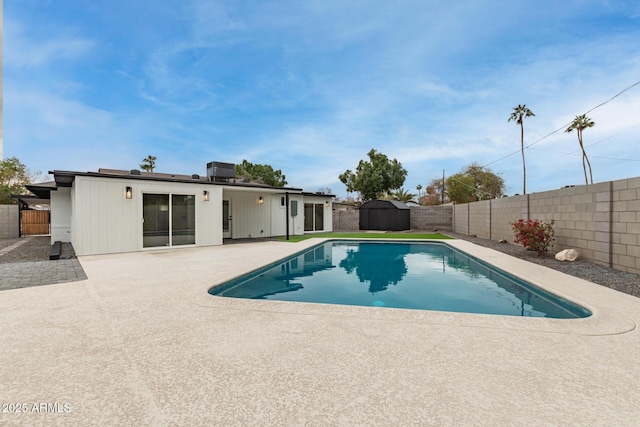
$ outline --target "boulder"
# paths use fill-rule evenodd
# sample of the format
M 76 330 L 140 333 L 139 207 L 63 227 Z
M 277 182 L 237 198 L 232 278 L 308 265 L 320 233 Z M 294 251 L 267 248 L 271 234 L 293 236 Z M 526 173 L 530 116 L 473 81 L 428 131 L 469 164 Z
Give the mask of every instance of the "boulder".
M 555 256 L 556 260 L 563 261 L 574 261 L 578 258 L 579 254 L 577 250 L 573 249 L 565 249 L 565 250 L 558 252 Z

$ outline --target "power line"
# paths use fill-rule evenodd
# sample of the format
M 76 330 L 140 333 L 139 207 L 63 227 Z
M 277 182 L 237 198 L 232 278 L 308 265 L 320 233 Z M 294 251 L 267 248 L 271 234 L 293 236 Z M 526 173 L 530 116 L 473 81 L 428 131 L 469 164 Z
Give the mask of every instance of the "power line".
M 588 156 L 592 159 L 599 159 L 612 160 L 623 161 L 640 162 L 640 159 L 617 158 L 610 157 L 596 156 Z M 582 156 L 582 154 L 573 152 L 568 153 L 560 152 L 552 150 L 537 148 L 532 148 L 532 150 L 542 151 L 569 156 Z
M 585 148 L 598 144 L 614 137 L 629 131 L 630 130 L 640 127 L 640 124 L 639 124 L 626 129 L 617 133 L 604 138 L 587 145 L 585 145 Z M 575 150 L 571 152 L 572 154 L 578 151 L 579 150 Z
M 594 110 L 600 107 L 605 105 L 613 100 L 625 92 L 636 86 L 640 85 L 640 81 L 639 81 L 632 84 L 605 101 L 590 109 L 584 113 L 585 115 Z M 573 122 L 570 122 L 544 136 L 530 144 L 524 147 L 524 149 L 528 149 L 534 145 L 555 134 L 567 128 Z M 485 167 L 503 160 L 521 152 L 521 150 L 517 150 L 498 159 L 483 165 Z

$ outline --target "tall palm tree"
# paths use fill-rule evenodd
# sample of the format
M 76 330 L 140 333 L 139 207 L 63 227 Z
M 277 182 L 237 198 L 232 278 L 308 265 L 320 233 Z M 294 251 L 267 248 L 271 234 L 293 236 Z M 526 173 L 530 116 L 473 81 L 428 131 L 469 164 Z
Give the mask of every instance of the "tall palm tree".
M 416 187 L 416 188 L 418 192 L 418 201 L 420 198 L 420 192 L 422 188 L 423 188 L 421 184 L 418 184 Z
M 147 157 L 143 159 L 142 163 L 139 165 L 141 169 L 145 170 L 147 172 L 153 172 L 153 171 L 155 167 L 155 163 L 157 159 L 156 157 L 152 155 L 148 155 Z
M 524 119 L 530 117 L 535 116 L 535 114 L 523 104 L 524 105 L 519 105 L 512 110 L 514 110 L 510 116 L 507 122 L 514 121 L 521 126 L 521 147 L 523 166 L 523 194 L 526 194 L 526 170 L 524 150 L 524 130 L 523 123 Z
M 582 160 L 584 173 L 585 177 L 585 181 L 586 185 L 589 185 L 589 181 L 587 179 L 586 164 L 589 168 L 589 175 L 591 183 L 593 185 L 592 169 L 584 148 L 582 136 L 583 130 L 594 126 L 596 122 L 594 122 L 584 114 L 583 115 L 577 116 L 575 118 L 568 128 L 564 132 L 569 133 L 575 129 L 577 133 L 579 144 L 582 151 Z

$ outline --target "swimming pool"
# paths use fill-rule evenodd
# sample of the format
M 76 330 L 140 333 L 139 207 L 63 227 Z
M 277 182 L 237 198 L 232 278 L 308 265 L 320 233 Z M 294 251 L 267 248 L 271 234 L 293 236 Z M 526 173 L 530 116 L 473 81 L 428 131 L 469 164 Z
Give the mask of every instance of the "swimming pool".
M 544 317 L 565 319 L 591 316 L 589 311 L 567 300 L 561 298 L 440 242 L 405 242 L 349 241 L 326 241 L 299 253 L 209 290 L 210 294 L 226 297 L 383 307 L 491 314 L 530 317 Z

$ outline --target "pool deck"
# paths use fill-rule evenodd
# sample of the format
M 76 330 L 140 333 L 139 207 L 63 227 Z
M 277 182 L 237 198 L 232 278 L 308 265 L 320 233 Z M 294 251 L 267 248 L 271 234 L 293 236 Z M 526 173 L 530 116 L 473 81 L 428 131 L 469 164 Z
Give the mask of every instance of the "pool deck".
M 438 425 L 638 425 L 640 408 L 640 299 L 458 239 L 445 242 L 589 308 L 594 315 L 584 319 L 561 320 L 221 298 L 206 294 L 209 287 L 316 244 L 319 238 L 296 243 L 267 242 L 79 257 L 88 280 L 0 292 L 0 361 L 0 425 Z M 2 413 L 16 403 L 25 404 L 26 414 Z

